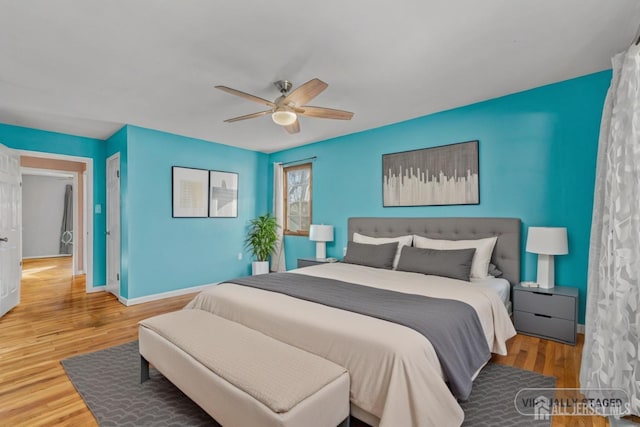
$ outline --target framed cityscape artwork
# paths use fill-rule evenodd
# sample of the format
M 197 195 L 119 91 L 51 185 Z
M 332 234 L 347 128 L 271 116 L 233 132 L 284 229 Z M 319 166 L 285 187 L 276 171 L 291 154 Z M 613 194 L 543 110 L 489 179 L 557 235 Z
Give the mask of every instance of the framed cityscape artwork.
M 478 140 L 454 144 L 396 153 L 382 155 L 383 179 L 383 207 L 411 206 L 479 204 L 479 179 Z

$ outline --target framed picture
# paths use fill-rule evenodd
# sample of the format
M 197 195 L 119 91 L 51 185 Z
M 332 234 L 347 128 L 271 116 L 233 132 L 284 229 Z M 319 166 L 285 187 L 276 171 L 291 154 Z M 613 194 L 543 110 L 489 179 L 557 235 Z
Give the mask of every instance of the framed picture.
M 173 166 L 172 169 L 172 217 L 177 218 L 207 217 L 207 211 L 208 207 L 207 198 L 209 183 L 209 170 Z
M 442 146 L 382 155 L 383 179 L 383 207 L 411 206 L 479 204 L 479 181 L 478 140 Z
M 211 170 L 209 180 L 209 217 L 238 217 L 238 174 L 230 172 L 216 171 Z

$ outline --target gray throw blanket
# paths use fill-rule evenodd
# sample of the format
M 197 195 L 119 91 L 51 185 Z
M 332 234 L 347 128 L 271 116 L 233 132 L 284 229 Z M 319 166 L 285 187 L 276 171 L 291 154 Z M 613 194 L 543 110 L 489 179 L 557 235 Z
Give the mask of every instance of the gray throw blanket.
M 423 335 L 431 342 L 438 357 L 450 389 L 455 397 L 460 400 L 466 400 L 471 392 L 473 375 L 490 359 L 491 355 L 478 316 L 473 307 L 463 302 L 403 293 L 324 278 L 294 273 L 274 273 L 233 279 L 227 282 L 285 294 L 297 298 L 393 322 L 414 329 Z

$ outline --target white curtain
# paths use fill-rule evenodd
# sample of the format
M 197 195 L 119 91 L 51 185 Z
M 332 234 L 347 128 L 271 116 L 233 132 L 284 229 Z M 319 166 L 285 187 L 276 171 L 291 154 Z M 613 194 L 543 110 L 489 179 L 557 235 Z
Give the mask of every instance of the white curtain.
M 273 192 L 273 214 L 279 226 L 278 231 L 278 241 L 275 253 L 272 255 L 271 264 L 272 271 L 281 272 L 286 271 L 286 267 L 283 232 L 285 223 L 284 212 L 284 188 L 283 165 L 280 163 L 274 163 L 274 177 L 273 181 L 274 185 Z
M 580 375 L 581 388 L 621 388 L 629 394 L 632 413 L 640 415 L 640 357 L 639 353 L 640 307 L 640 100 L 640 46 L 634 45 L 626 52 L 613 57 L 613 78 L 605 103 L 602 119 L 599 143 L 589 262 L 585 338 Z

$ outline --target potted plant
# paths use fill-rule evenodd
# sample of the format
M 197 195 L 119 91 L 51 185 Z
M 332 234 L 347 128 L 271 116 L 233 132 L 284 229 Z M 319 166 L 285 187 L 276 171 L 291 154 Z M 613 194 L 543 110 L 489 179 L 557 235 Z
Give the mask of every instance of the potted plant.
M 265 274 L 269 272 L 269 257 L 276 249 L 278 238 L 277 231 L 278 225 L 275 217 L 268 213 L 251 220 L 249 229 L 245 243 L 245 247 L 248 248 L 256 260 L 252 264 L 252 275 Z

